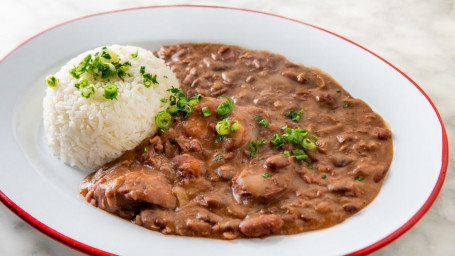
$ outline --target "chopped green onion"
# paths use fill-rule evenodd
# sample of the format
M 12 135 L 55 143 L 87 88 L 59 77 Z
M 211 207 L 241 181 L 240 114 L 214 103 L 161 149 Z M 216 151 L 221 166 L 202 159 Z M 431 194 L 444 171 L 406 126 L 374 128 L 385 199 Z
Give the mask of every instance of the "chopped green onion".
M 312 164 L 308 164 L 307 167 L 309 169 L 313 169 L 313 165 Z
M 168 101 L 166 98 L 162 98 L 161 100 L 160 98 L 160 102 L 165 103 L 169 102 Z
M 166 111 L 171 115 L 175 115 L 177 112 L 178 114 L 179 108 L 175 106 L 171 107 L 168 107 Z
M 271 143 L 276 147 L 279 148 L 283 146 L 284 145 L 284 141 L 279 134 L 274 134 L 271 139 Z
M 215 160 L 213 161 L 219 161 L 223 159 L 223 155 L 221 155 L 223 154 L 219 155 L 213 159 Z
M 134 53 L 130 54 L 132 58 L 137 58 L 138 54 L 138 49 L 136 53 Z
M 92 83 L 91 85 L 83 88 L 81 92 L 81 96 L 87 99 L 91 97 L 95 92 L 95 89 Z
M 239 121 L 238 120 L 234 120 L 234 121 L 231 126 L 231 133 L 234 133 L 239 129 L 240 125 Z
M 140 69 L 140 75 L 141 73 L 143 77 L 143 81 L 144 85 L 146 88 L 150 88 L 152 84 L 159 84 L 159 82 L 157 80 L 157 76 L 156 74 L 152 75 L 153 74 L 147 73 L 145 71 L 146 67 L 145 66 L 141 66 Z
M 266 120 L 261 117 L 263 116 L 257 116 L 253 118 L 255 119 L 254 120 L 259 124 L 265 127 L 268 127 L 269 126 L 269 122 Z
M 343 106 L 343 108 L 349 108 L 350 107 L 349 103 L 345 103 Z
M 114 84 L 110 84 L 104 88 L 104 95 L 105 99 L 117 99 L 118 91 L 118 87 Z
M 308 156 L 306 155 L 299 155 L 295 156 L 296 158 L 296 160 L 303 160 L 308 159 Z
M 284 116 L 288 117 L 292 119 L 292 121 L 297 122 L 300 120 L 302 113 L 303 115 L 304 109 L 302 108 L 298 113 L 294 110 L 289 111 L 291 112 L 285 113 L 284 112 Z
M 354 180 L 359 181 L 360 181 L 364 180 L 364 177 L 362 176 L 358 176 L 354 177 Z
M 269 174 L 271 173 L 266 172 L 262 173 L 262 177 L 267 178 L 271 177 L 273 175 Z
M 341 90 L 339 89 L 336 90 L 337 93 L 341 93 Z
M 324 174 L 323 176 L 322 174 L 322 179 L 326 179 L 327 176 Z
M 203 96 L 200 94 L 196 94 L 194 95 L 187 100 L 194 106 L 199 103 L 199 98 L 200 100 Z
M 172 137 L 170 139 L 169 137 L 169 142 L 172 144 L 176 144 L 176 139 Z
M 315 135 L 312 135 L 312 137 L 314 141 L 318 141 L 319 138 Z
M 211 114 L 207 106 L 206 106 L 202 108 L 202 112 L 204 116 L 205 117 L 209 117 Z
M 74 78 L 79 79 L 81 74 L 82 74 L 86 71 L 87 67 L 87 66 L 91 60 L 92 56 L 91 54 L 88 54 L 79 64 L 70 71 L 70 73 Z
M 293 129 L 291 128 L 286 128 L 286 133 L 282 135 L 282 139 L 286 142 L 294 143 L 294 144 L 298 145 L 302 145 L 304 137 L 308 134 L 308 130 L 300 128 Z
M 145 153 L 148 152 L 148 148 L 146 147 L 144 147 L 144 151 Z
M 296 157 L 297 160 L 303 160 L 308 159 L 308 156 L 303 150 L 299 149 L 294 149 L 296 150 L 292 150 L 292 154 Z
M 304 138 L 302 143 L 302 147 L 309 150 L 315 150 L 317 147 L 317 145 L 309 139 L 308 138 Z
M 155 117 L 155 121 L 158 127 L 159 128 L 163 131 L 168 129 L 171 123 L 172 116 L 167 112 L 165 111 L 159 111 Z
M 223 119 L 217 123 L 215 128 L 218 134 L 221 135 L 225 135 L 229 134 L 230 130 L 230 123 L 228 119 Z
M 84 77 L 85 78 L 81 78 L 78 83 L 75 84 L 75 87 L 78 89 L 86 87 L 88 84 L 88 79 Z
M 223 135 L 217 134 L 215 140 L 215 144 L 218 144 L 219 142 L 224 140 L 225 136 L 226 135 Z
M 217 109 L 217 113 L 222 116 L 230 114 L 233 110 L 234 108 L 234 104 L 229 97 L 227 100 L 219 105 Z
M 163 78 L 168 79 L 168 76 L 166 75 L 164 75 Z
M 52 75 L 50 75 L 46 77 L 46 82 L 49 87 L 56 87 L 58 85 L 59 81 L 59 79 Z
M 154 75 L 149 74 L 151 73 L 146 73 L 144 74 L 143 75 L 143 81 L 144 85 L 146 88 L 150 88 L 152 84 L 159 84 L 159 82 L 157 80 L 157 76 L 156 74 Z
M 283 155 L 289 156 L 287 157 L 291 156 L 290 152 L 287 150 L 286 149 L 283 153 L 285 154 Z
M 258 149 L 259 146 L 267 144 L 267 141 L 265 140 L 260 140 L 256 141 L 252 140 L 249 144 L 250 153 L 250 157 L 255 157 L 257 155 Z

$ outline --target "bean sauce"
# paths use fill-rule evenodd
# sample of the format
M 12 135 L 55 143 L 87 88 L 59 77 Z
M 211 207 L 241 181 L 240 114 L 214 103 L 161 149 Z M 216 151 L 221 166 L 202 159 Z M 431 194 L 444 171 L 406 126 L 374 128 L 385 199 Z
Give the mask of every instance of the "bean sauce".
M 80 193 L 93 205 L 152 230 L 167 234 L 225 239 L 232 239 L 294 234 L 330 227 L 353 215 L 369 204 L 379 192 L 393 157 L 392 134 L 382 118 L 360 99 L 354 98 L 328 75 L 317 69 L 294 64 L 282 56 L 265 51 L 251 50 L 231 45 L 200 43 L 162 46 L 154 55 L 164 60 L 176 74 L 182 90 L 188 97 L 197 94 L 205 96 L 194 106 L 194 110 L 187 118 L 175 116 L 169 129 L 153 136 L 119 158 L 86 177 L 81 184 Z M 220 137 L 215 128 L 217 123 L 226 118 L 230 123 L 239 122 L 238 130 Z M 217 114 L 217 107 L 228 98 L 234 103 L 233 112 L 225 116 Z M 304 132 L 303 138 L 311 145 L 306 147 L 292 141 L 294 131 Z M 272 143 L 273 138 L 284 138 L 286 133 L 291 137 L 291 141 Z M 211 116 L 204 116 L 202 108 L 210 110 Z

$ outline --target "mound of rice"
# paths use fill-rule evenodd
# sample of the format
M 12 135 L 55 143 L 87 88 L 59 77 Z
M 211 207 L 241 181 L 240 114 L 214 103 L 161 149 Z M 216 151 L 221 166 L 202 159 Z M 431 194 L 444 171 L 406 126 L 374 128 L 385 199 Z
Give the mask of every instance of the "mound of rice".
M 59 81 L 56 87 L 47 87 L 43 103 L 44 110 L 43 114 L 46 140 L 53 153 L 67 164 L 78 167 L 83 170 L 91 171 L 116 158 L 126 151 L 132 149 L 147 137 L 152 135 L 158 130 L 154 120 L 156 113 L 167 108 L 167 104 L 160 102 L 161 98 L 168 98 L 170 94 L 167 90 L 173 86 L 177 88 L 179 84 L 174 73 L 165 65 L 164 61 L 155 57 L 152 52 L 137 47 L 113 45 L 106 48 L 118 55 L 119 62 L 123 63 L 127 61 L 131 63 L 122 79 L 116 76 L 108 79 L 96 79 L 86 72 L 82 74 L 80 78 L 86 77 L 95 88 L 95 93 L 88 99 L 81 96 L 81 90 L 74 86 L 80 80 L 73 77 L 69 72 L 89 54 L 93 56 L 98 52 L 103 51 L 101 47 L 81 54 L 68 62 L 54 75 Z M 103 94 L 105 85 L 114 83 L 118 88 L 117 99 L 106 99 Z M 145 66 L 145 72 L 155 75 L 159 84 L 154 84 L 148 88 L 144 85 L 143 71 L 141 74 L 141 66 Z

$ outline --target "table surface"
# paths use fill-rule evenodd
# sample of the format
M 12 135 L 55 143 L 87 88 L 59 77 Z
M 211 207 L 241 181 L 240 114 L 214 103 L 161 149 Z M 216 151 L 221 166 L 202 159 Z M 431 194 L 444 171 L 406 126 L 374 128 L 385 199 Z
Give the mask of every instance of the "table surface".
M 141 6 L 177 4 L 198 4 L 227 6 L 257 10 L 281 15 L 303 21 L 329 30 L 348 38 L 373 51 L 400 69 L 415 81 L 430 97 L 438 109 L 445 124 L 449 139 L 449 147 L 454 149 L 455 121 L 455 0 L 440 0 L 430 1 L 408 0 L 397 1 L 393 0 L 372 1 L 352 0 L 338 1 L 324 0 L 320 1 L 300 0 L 261 1 L 253 0 L 207 1 L 175 0 L 159 0 L 155 1 L 137 0 L 133 1 L 111 0 L 94 1 L 86 0 L 39 0 L 0 0 L 0 59 L 22 42 L 45 29 L 70 19 L 99 12 Z M 436 201 L 426 215 L 410 230 L 392 243 L 372 254 L 377 256 L 384 255 L 454 255 L 455 249 L 455 179 L 454 154 L 449 156 L 449 167 L 444 185 Z M 24 222 L 0 203 L 0 255 L 81 255 L 81 254 L 47 237 Z

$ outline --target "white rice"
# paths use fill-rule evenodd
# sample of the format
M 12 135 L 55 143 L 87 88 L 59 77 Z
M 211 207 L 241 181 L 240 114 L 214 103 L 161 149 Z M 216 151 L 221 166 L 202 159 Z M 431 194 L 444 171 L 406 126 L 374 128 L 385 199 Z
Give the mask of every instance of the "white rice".
M 118 93 L 117 100 L 107 100 L 103 97 L 105 81 L 94 81 L 90 74 L 85 73 L 80 77 L 87 77 L 97 90 L 89 99 L 83 98 L 80 90 L 74 87 L 78 80 L 70 75 L 69 71 L 79 64 L 88 55 L 101 51 L 101 47 L 81 54 L 67 63 L 54 76 L 60 80 L 56 87 L 47 87 L 43 103 L 44 110 L 43 114 L 46 140 L 53 153 L 67 164 L 78 167 L 83 170 L 91 171 L 116 158 L 126 151 L 132 149 L 147 137 L 152 135 L 158 130 L 154 120 L 156 113 L 165 109 L 167 105 L 160 102 L 160 98 L 168 98 L 170 94 L 167 89 L 180 86 L 175 74 L 165 65 L 164 61 L 155 57 L 151 52 L 141 48 L 130 46 L 113 45 L 106 47 L 117 54 L 121 63 L 128 61 L 132 64 L 127 72 L 132 76 L 123 76 L 124 81 L 116 77 L 109 82 L 118 85 Z M 140 73 L 140 66 L 145 66 L 145 73 L 157 74 L 159 84 L 146 88 L 143 83 L 143 77 Z M 134 58 L 130 55 L 138 52 L 138 56 Z

